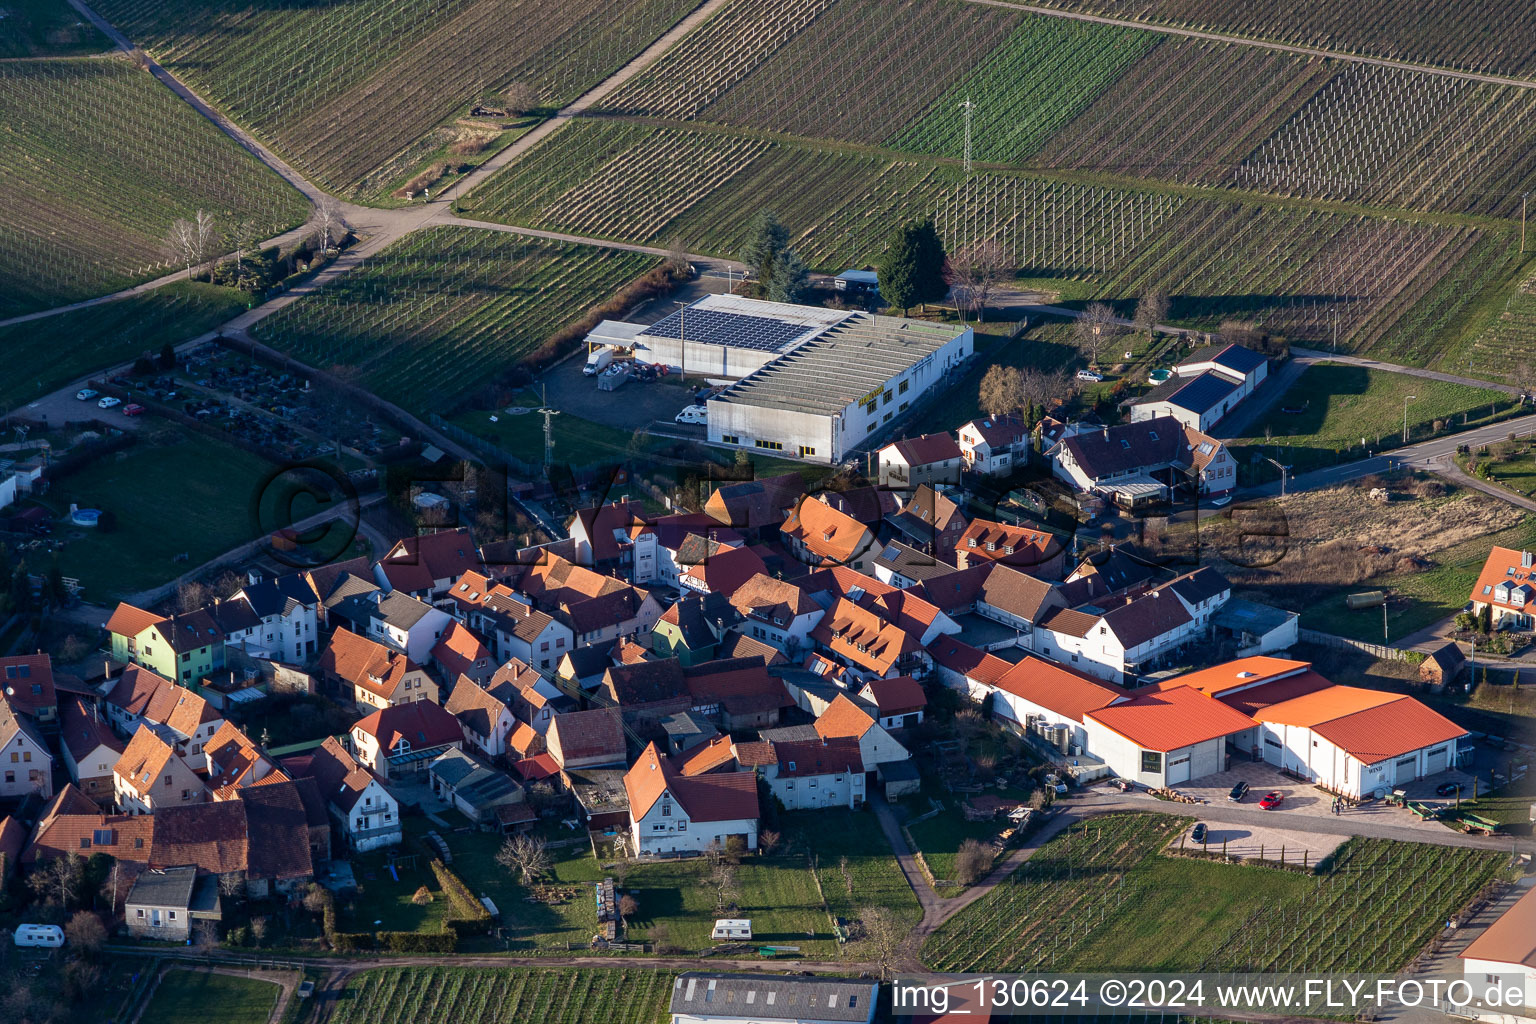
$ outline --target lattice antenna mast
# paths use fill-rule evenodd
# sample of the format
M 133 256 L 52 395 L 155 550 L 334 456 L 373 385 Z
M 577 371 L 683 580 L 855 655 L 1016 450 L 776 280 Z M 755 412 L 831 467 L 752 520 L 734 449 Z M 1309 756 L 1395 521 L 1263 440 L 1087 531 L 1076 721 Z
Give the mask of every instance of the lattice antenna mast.
M 964 126 L 964 137 L 963 160 L 965 173 L 968 177 L 972 170 L 972 122 L 975 105 L 968 96 L 959 106 L 963 112 Z
M 554 446 L 552 431 L 552 416 L 561 414 L 560 411 L 549 407 L 547 403 L 547 385 L 541 387 L 542 405 L 538 411 L 543 415 L 544 423 L 543 429 L 544 437 L 544 465 L 547 472 L 553 461 L 552 450 Z

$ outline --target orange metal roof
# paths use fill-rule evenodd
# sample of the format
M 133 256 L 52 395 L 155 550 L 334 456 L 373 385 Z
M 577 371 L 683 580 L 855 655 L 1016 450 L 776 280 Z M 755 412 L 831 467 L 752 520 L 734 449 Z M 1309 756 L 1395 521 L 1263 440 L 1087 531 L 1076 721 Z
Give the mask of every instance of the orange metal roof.
M 1404 698 L 1401 694 L 1341 685 L 1337 685 L 1301 695 L 1259 710 L 1254 717 L 1263 722 L 1312 728 L 1321 724 Z
M 1468 735 L 1467 731 L 1411 697 L 1403 698 L 1316 726 L 1312 730 L 1367 765 Z
M 1460 955 L 1462 959 L 1474 959 L 1510 964 L 1519 964 L 1536 969 L 1536 888 L 1532 888 L 1518 901 L 1471 943 Z
M 1200 691 L 1186 686 L 1142 695 L 1119 704 L 1088 711 L 1084 715 L 1145 749 L 1169 752 L 1209 740 L 1241 732 L 1254 726 L 1253 720 Z
M 1172 689 L 1179 686 L 1188 686 L 1214 696 L 1236 687 L 1250 686 L 1311 668 L 1310 662 L 1261 656 L 1238 659 L 1206 669 L 1186 674 L 1157 684 L 1159 690 Z

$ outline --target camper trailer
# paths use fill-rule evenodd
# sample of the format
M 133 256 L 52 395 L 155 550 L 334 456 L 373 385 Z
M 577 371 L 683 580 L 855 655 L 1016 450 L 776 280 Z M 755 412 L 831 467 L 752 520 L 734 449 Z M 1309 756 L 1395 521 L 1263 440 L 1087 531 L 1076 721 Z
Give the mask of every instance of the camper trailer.
M 44 947 L 53 948 L 62 947 L 65 943 L 65 936 L 62 927 L 57 925 L 23 923 L 17 926 L 14 936 L 14 944 L 19 947 Z

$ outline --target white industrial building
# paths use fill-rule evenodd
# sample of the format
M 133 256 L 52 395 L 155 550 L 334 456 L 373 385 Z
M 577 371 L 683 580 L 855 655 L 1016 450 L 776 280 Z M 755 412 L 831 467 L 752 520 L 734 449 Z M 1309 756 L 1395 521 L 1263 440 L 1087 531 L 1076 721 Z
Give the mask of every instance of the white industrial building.
M 836 464 L 911 405 L 974 351 L 973 329 L 854 312 L 825 311 L 839 316 L 836 323 L 766 360 L 762 366 L 708 401 L 709 441 L 752 450 L 764 450 L 819 463 Z
M 713 379 L 736 379 L 747 376 L 849 317 L 846 311 L 750 299 L 732 295 L 709 295 L 646 327 L 620 322 L 603 322 L 589 336 L 587 341 L 633 349 L 635 361 L 667 367 L 670 371 Z
M 1464 980 L 1470 988 L 1472 1004 L 1455 1007 L 1456 1014 L 1475 1020 L 1516 1022 L 1536 1020 L 1536 887 L 1528 887 L 1519 900 L 1471 942 L 1461 954 Z

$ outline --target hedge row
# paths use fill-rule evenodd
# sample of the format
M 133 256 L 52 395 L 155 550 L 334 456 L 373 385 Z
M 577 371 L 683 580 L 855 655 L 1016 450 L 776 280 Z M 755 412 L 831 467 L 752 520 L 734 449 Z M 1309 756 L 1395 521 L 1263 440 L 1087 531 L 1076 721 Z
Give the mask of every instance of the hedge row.
M 451 933 L 457 935 L 468 935 L 483 934 L 489 931 L 492 923 L 491 915 L 460 878 L 439 859 L 434 858 L 429 863 L 443 893 L 447 896 L 454 913 L 444 920 L 445 928 Z

